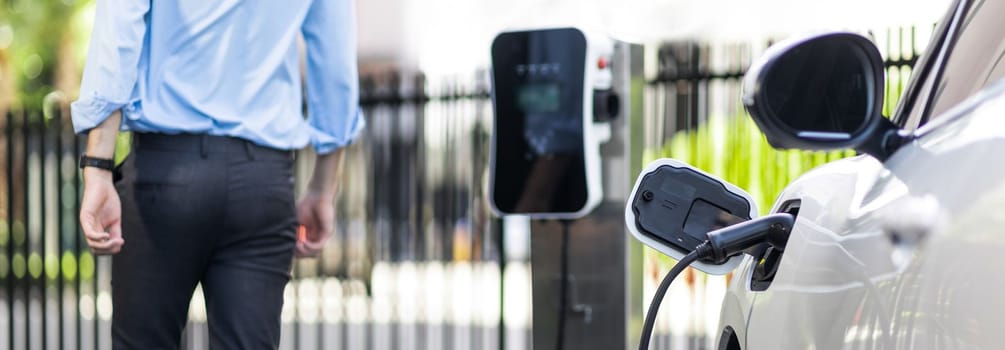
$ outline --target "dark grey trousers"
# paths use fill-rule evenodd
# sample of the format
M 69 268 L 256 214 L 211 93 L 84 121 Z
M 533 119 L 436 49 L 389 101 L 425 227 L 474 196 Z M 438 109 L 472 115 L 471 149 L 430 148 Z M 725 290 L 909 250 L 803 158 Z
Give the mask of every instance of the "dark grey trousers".
M 177 349 L 188 314 L 190 299 L 197 284 L 201 282 L 205 297 L 212 349 L 275 349 L 279 346 L 280 318 L 284 287 L 289 280 L 297 225 L 295 206 L 292 152 L 261 147 L 236 138 L 196 135 L 135 134 L 133 151 L 121 167 L 121 180 L 116 184 L 122 205 L 124 247 L 112 260 L 112 293 L 113 307 L 112 336 L 115 349 Z

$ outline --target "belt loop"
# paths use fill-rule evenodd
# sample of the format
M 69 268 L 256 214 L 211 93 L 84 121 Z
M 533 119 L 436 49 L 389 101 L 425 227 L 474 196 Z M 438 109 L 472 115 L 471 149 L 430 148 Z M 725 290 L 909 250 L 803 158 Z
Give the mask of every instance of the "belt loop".
M 253 150 L 249 141 L 244 141 L 244 145 L 248 158 L 253 161 L 256 159 Z
M 208 157 L 207 138 L 209 137 L 205 134 L 202 134 L 200 142 L 200 147 L 201 157 L 205 159 L 206 158 Z

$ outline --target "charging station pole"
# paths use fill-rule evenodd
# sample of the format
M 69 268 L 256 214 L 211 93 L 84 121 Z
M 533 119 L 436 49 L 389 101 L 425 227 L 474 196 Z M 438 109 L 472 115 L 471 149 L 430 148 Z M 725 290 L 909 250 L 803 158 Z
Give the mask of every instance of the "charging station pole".
M 636 348 L 643 318 L 642 264 L 642 246 L 627 233 L 624 224 L 624 207 L 635 177 L 642 169 L 643 133 L 643 93 L 645 82 L 643 72 L 643 51 L 642 46 L 618 42 L 615 47 L 612 65 L 613 90 L 620 96 L 621 108 L 620 115 L 611 121 L 611 140 L 601 146 L 604 197 L 599 206 L 588 215 L 570 223 L 567 298 L 567 309 L 563 342 L 566 349 L 605 349 Z M 533 345 L 535 349 L 555 349 L 560 314 L 562 222 L 534 220 L 531 224 L 531 256 L 533 299 Z

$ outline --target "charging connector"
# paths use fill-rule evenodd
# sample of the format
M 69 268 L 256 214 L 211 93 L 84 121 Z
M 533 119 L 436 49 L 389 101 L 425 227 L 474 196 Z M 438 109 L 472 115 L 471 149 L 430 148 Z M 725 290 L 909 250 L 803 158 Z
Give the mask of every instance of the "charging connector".
M 742 253 L 763 243 L 767 243 L 776 250 L 783 251 L 788 238 L 789 233 L 794 222 L 794 217 L 787 213 L 776 213 L 736 224 L 720 229 L 712 231 L 707 234 L 711 252 L 707 259 L 714 264 L 721 264 L 726 262 L 729 258 Z
M 787 213 L 777 213 L 736 224 L 707 233 L 708 239 L 700 244 L 692 251 L 683 257 L 667 274 L 661 282 L 654 295 L 648 310 L 639 343 L 639 350 L 648 350 L 649 345 L 659 307 L 672 281 L 686 268 L 694 262 L 700 260 L 715 264 L 722 264 L 732 257 L 747 252 L 760 245 L 766 243 L 776 250 L 783 251 L 794 222 L 794 216 Z

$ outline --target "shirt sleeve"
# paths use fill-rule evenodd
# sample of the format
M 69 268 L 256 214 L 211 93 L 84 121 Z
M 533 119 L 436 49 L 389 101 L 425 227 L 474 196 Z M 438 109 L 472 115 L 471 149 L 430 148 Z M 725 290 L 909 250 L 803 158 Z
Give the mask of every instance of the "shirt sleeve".
M 358 80 L 355 0 L 314 0 L 301 28 L 306 46 L 307 64 L 306 80 L 308 121 L 312 128 L 311 142 L 318 154 L 326 154 L 351 143 L 358 135 L 365 124 L 359 105 L 359 87 Z
M 82 133 L 94 128 L 106 119 L 115 111 L 121 109 L 132 102 L 139 72 L 139 65 L 147 29 L 147 16 L 150 6 L 150 0 L 97 0 L 95 20 L 82 80 L 79 99 L 71 104 L 72 120 L 75 132 Z

